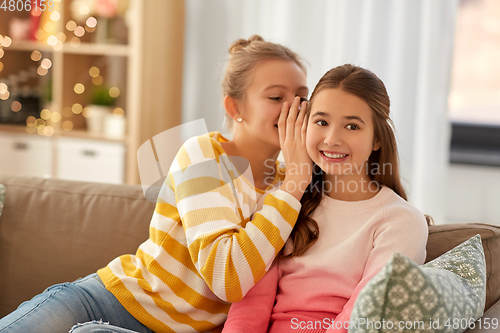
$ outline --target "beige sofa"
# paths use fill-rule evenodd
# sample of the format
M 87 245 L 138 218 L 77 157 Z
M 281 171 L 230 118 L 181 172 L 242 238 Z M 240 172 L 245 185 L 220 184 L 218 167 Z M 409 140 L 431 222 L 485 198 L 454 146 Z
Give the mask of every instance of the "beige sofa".
M 150 219 L 154 209 L 154 203 L 145 200 L 140 186 L 99 184 L 27 177 L 0 175 L 0 184 L 6 185 L 6 195 L 3 213 L 0 219 L 0 318 L 12 311 L 22 302 L 39 293 L 52 284 L 74 280 L 96 271 L 118 255 L 135 252 L 138 245 L 147 239 Z M 431 260 L 464 241 L 479 233 L 482 237 L 487 265 L 487 289 L 486 312 L 483 317 L 500 318 L 500 227 L 482 224 L 430 226 L 427 261 Z M 484 329 L 467 332 L 491 332 Z

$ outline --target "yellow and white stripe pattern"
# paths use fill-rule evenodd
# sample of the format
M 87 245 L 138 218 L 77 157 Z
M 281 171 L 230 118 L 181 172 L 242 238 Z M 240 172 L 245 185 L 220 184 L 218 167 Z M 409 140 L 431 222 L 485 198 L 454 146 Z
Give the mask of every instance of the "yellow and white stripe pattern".
M 225 154 L 220 143 L 227 140 L 219 133 L 214 132 L 189 139 L 178 152 L 160 192 L 150 226 L 150 238 L 140 246 L 135 255 L 124 255 L 116 259 L 97 272 L 106 286 L 132 315 L 155 332 L 198 332 L 217 331 L 224 322 L 231 302 L 237 302 L 258 282 L 268 269 L 290 234 L 298 216 L 300 204 L 292 195 L 278 189 L 284 178 L 284 171 L 278 162 L 275 181 L 265 192 L 255 188 L 249 179 L 253 179 L 250 170 L 240 173 L 242 161 L 236 162 Z

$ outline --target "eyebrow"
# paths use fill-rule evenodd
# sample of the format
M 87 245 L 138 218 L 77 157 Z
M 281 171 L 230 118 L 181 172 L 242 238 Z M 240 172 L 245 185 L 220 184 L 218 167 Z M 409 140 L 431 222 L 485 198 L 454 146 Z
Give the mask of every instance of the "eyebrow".
M 363 121 L 361 117 L 357 116 L 345 116 L 342 118 L 350 120 L 357 120 L 365 125 L 367 124 Z M 329 116 L 330 115 L 325 112 L 321 111 L 316 111 L 311 117 L 311 118 L 317 116 L 327 117 L 328 118 Z
M 265 88 L 264 91 L 266 91 L 275 88 L 279 88 L 286 89 L 287 87 L 287 86 L 279 84 L 274 84 L 276 85 L 272 85 Z M 308 87 L 304 86 L 302 86 L 297 89 L 298 90 L 304 90 L 308 92 L 310 92 L 309 91 Z

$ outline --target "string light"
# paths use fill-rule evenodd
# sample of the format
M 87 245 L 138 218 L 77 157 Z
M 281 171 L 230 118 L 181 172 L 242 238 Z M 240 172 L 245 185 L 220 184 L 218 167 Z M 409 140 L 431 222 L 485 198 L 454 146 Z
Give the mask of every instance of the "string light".
M 122 118 L 123 117 L 125 112 L 124 111 L 122 108 L 115 108 L 113 111 L 114 116 L 118 118 Z
M 3 100 L 8 100 L 10 96 L 10 92 L 8 91 L 3 92 L 5 93 L 0 93 L 0 99 Z
M 47 109 L 43 109 L 40 113 L 40 117 L 45 120 L 49 120 L 51 117 L 51 111 Z
M 95 28 L 97 24 L 97 19 L 93 17 L 89 17 L 86 21 L 86 25 L 90 28 Z
M 6 36 L 4 36 L 2 42 L 2 44 L 1 45 L 5 47 L 9 47 L 11 45 L 12 41 L 12 39 L 10 37 Z
M 26 120 L 26 123 L 28 127 L 33 127 L 35 126 L 36 118 L 33 116 L 28 116 Z
M 50 46 L 55 46 L 58 42 L 58 40 L 56 36 L 54 35 L 52 35 L 48 37 L 47 42 Z
M 71 20 L 66 23 L 66 29 L 70 31 L 74 31 L 76 29 L 77 25 L 75 21 Z
M 79 83 L 75 84 L 74 88 L 74 92 L 78 94 L 82 94 L 85 90 L 85 86 L 83 84 Z
M 66 34 L 63 32 L 58 32 L 56 36 L 59 41 L 64 42 L 66 41 Z
M 59 12 L 57 11 L 53 11 L 50 16 L 50 19 L 53 21 L 57 21 L 59 20 L 61 16 Z
M 93 84 L 96 85 L 101 85 L 103 82 L 103 77 L 99 75 L 93 78 L 92 79 Z
M 71 121 L 67 120 L 62 123 L 62 129 L 65 131 L 71 131 L 73 128 L 73 123 Z
M 47 69 L 47 70 L 51 68 L 52 64 L 51 60 L 47 58 L 43 59 L 40 65 L 42 68 Z
M 83 15 L 88 15 L 90 12 L 90 8 L 86 5 L 81 5 L 79 9 L 79 13 Z
M 43 27 L 43 30 L 48 33 L 51 33 L 54 29 L 54 24 L 51 22 L 46 22 Z
M 114 98 L 116 98 L 120 95 L 120 91 L 119 88 L 115 87 L 111 87 L 109 90 L 109 95 Z
M 37 69 L 37 74 L 41 76 L 45 76 L 48 72 L 48 70 L 40 66 Z
M 52 136 L 54 133 L 54 128 L 50 126 L 46 126 L 45 128 L 44 126 L 43 133 L 42 131 L 43 135 L 44 135 L 48 137 Z
M 83 110 L 82 115 L 86 118 L 87 118 L 91 117 L 92 113 L 92 109 L 89 107 L 85 107 Z
M 83 108 L 81 104 L 77 103 L 73 104 L 73 105 L 71 109 L 74 114 L 80 114 L 82 112 Z
M 94 66 L 89 69 L 89 75 L 94 78 L 98 76 L 99 76 L 100 72 L 99 68 L 98 68 Z
M 78 26 L 74 31 L 74 33 L 77 37 L 81 37 L 85 34 L 85 30 L 82 26 Z
M 11 106 L 11 110 L 14 112 L 19 112 L 21 110 L 22 106 L 22 105 L 19 101 L 16 101 L 12 102 Z
M 52 112 L 50 120 L 54 123 L 58 123 L 61 119 L 61 114 L 59 112 L 53 111 L 55 112 Z
M 31 54 L 31 59 L 34 61 L 39 61 L 41 59 L 42 55 L 40 51 L 36 50 L 34 50 Z

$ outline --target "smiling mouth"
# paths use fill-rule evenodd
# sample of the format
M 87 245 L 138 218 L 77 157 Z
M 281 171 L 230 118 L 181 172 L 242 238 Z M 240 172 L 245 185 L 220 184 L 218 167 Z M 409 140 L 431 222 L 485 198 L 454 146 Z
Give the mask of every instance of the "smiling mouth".
M 324 151 L 320 151 L 321 154 L 326 157 L 330 159 L 342 159 L 347 157 L 348 156 L 350 155 L 346 154 L 334 154 L 328 153 Z

